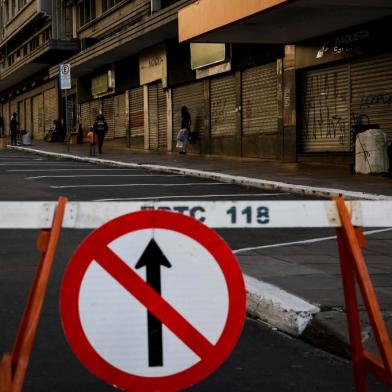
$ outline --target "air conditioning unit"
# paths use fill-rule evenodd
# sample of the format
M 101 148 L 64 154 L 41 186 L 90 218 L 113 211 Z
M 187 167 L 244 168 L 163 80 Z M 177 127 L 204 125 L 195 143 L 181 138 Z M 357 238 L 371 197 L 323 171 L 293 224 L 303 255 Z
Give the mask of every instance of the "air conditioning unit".
M 156 12 L 161 10 L 161 0 L 151 0 L 151 13 Z

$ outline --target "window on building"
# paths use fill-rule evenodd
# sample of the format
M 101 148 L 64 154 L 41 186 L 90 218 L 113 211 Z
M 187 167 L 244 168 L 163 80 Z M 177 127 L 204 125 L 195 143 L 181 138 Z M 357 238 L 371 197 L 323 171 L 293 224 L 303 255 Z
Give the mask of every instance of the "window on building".
M 79 26 L 83 26 L 84 25 L 90 21 L 95 18 L 95 0 L 83 0 L 79 5 Z
M 104 12 L 108 10 L 114 6 L 122 1 L 123 0 L 102 0 L 102 12 Z
M 30 42 L 30 52 L 37 48 L 39 45 L 39 36 L 37 36 L 33 38 Z
M 18 0 L 18 10 L 20 10 L 26 5 L 27 1 L 28 0 Z

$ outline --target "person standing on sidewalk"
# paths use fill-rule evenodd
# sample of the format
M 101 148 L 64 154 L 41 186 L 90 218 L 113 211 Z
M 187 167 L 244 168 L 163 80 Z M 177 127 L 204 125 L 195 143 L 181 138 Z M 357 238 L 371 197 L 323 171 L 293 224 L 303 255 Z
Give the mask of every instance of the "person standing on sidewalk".
M 100 113 L 96 118 L 96 120 L 93 126 L 93 130 L 96 135 L 97 135 L 98 141 L 98 150 L 99 154 L 102 154 L 102 150 L 104 139 L 105 136 L 108 130 L 108 126 L 106 121 L 103 115 Z
M 182 148 L 179 154 L 186 154 L 189 142 L 190 137 L 191 123 L 191 116 L 186 106 L 181 107 L 181 128 L 179 132 L 179 137 L 181 134 Z M 180 140 L 179 138 L 178 136 L 178 140 Z
M 17 120 L 17 114 L 18 113 L 14 112 L 11 119 L 10 124 L 11 141 L 11 145 L 17 145 L 18 126 L 19 124 Z

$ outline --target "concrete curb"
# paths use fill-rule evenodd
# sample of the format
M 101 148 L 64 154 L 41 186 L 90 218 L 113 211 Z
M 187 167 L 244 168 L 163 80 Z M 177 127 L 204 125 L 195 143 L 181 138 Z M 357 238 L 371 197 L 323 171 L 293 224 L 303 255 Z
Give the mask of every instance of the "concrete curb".
M 143 168 L 148 170 L 165 172 L 188 175 L 194 177 L 203 178 L 239 185 L 269 190 L 274 190 L 282 192 L 286 192 L 303 195 L 330 198 L 337 196 L 343 196 L 347 199 L 352 199 L 356 200 L 360 199 L 371 200 L 391 200 L 392 196 L 381 195 L 330 188 L 314 187 L 303 185 L 298 185 L 261 179 L 256 179 L 248 177 L 223 174 L 218 172 L 203 171 L 199 170 L 159 165 L 147 164 L 138 164 L 88 157 L 83 157 L 76 155 L 50 152 L 26 147 L 12 146 L 7 145 L 7 148 L 36 154 L 58 158 L 68 159 L 105 165 L 134 168 Z
M 275 286 L 244 274 L 247 294 L 247 310 L 249 315 L 258 318 L 279 329 L 293 336 L 301 336 L 314 314 L 321 312 L 319 308 Z

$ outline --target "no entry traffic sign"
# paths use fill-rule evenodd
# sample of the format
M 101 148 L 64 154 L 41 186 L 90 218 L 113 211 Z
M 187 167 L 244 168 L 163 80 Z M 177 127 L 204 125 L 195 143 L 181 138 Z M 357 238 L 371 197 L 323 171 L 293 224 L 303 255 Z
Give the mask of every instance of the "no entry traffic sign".
M 77 357 L 95 375 L 110 384 L 131 391 L 173 391 L 183 389 L 200 381 L 219 367 L 233 349 L 241 333 L 245 315 L 245 289 L 242 274 L 236 259 L 227 244 L 212 230 L 190 217 L 166 211 L 143 211 L 125 215 L 110 221 L 89 235 L 73 255 L 65 274 L 61 288 L 60 311 L 65 334 Z

